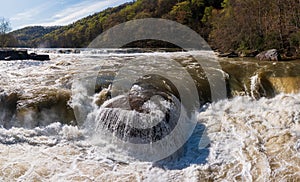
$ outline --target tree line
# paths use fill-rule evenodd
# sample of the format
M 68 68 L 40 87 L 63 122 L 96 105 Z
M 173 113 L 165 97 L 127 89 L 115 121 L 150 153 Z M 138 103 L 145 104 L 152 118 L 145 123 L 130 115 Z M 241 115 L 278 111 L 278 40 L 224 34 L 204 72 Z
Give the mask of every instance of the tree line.
M 295 54 L 299 53 L 300 39 L 300 0 L 138 0 L 124 4 L 114 8 L 109 8 L 101 12 L 82 19 L 67 26 L 62 27 L 58 27 L 49 32 L 45 32 L 38 36 L 22 42 L 23 45 L 34 47 L 86 47 L 93 39 L 104 31 L 118 24 L 131 20 L 143 18 L 163 18 L 173 20 L 188 26 L 200 34 L 214 48 L 224 52 L 228 51 L 261 50 L 275 48 L 280 50 L 289 54 Z M 14 32 L 11 34 L 17 37 L 18 33 Z
M 211 22 L 213 28 L 210 34 L 210 41 L 212 45 L 222 50 L 262 50 L 274 48 L 291 55 L 298 53 L 300 44 L 300 0 L 224 0 L 222 4 L 223 9 L 214 13 L 213 14 Z
M 95 38 L 104 31 L 118 24 L 131 20 L 145 18 L 164 18 L 173 20 L 186 25 L 198 32 L 204 37 L 208 38 L 209 32 L 210 32 L 206 25 L 206 22 L 202 20 L 206 7 L 217 8 L 221 8 L 221 4 L 222 0 L 149 0 L 137 0 L 113 8 L 109 8 L 99 13 L 89 16 L 71 24 L 57 29 L 42 36 L 34 38 L 30 40 L 21 40 L 23 46 L 32 47 L 85 47 Z M 18 32 L 11 32 L 16 37 L 23 37 L 19 35 L 29 30 L 23 30 Z

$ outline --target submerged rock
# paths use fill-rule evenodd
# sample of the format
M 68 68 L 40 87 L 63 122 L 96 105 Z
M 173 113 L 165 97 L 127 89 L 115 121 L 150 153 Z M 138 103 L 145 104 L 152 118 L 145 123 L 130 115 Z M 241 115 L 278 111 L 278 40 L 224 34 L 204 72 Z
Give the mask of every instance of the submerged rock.
M 258 60 L 263 61 L 280 61 L 281 59 L 280 53 L 279 53 L 277 49 L 272 49 L 270 50 L 269 50 L 259 53 L 256 57 Z

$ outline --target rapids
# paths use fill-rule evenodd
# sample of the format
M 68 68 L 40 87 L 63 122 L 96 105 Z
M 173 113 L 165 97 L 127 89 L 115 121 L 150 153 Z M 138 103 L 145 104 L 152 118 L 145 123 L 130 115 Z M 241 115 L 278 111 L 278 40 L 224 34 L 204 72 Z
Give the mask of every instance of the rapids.
M 143 53 L 138 50 L 81 50 L 81 54 L 61 54 L 54 50 L 45 50 L 39 49 L 30 51 L 50 53 L 51 61 L 42 62 L 30 61 L 0 61 L 0 154 L 0 181 L 7 181 L 139 181 L 266 181 L 298 181 L 300 177 L 300 61 L 280 62 L 259 62 L 250 58 L 238 59 L 219 58 L 222 70 L 215 70 L 223 74 L 227 87 L 227 98 L 212 103 L 210 84 L 203 70 L 191 54 L 200 54 L 210 58 L 212 53 L 206 52 Z M 120 146 L 111 136 L 134 143 L 154 143 L 173 131 L 178 117 L 187 123 L 194 120 L 196 126 L 187 142 L 182 146 L 175 146 L 177 150 L 170 158 L 154 162 L 146 161 L 144 156 L 130 148 Z M 174 82 L 192 84 L 185 80 L 180 69 L 176 70 L 173 66 L 158 60 L 175 60 L 191 75 L 201 105 L 189 105 L 181 91 Z M 120 85 L 109 87 L 116 80 L 121 82 L 145 69 L 162 69 L 173 70 L 168 79 L 161 78 L 148 74 L 123 91 Z M 137 59 L 146 62 L 131 68 L 128 78 L 122 78 L 117 74 L 125 64 Z M 172 150 L 174 146 L 162 145 L 161 149 Z M 195 95 L 194 90 L 186 89 L 186 95 Z M 187 126 L 183 125 L 180 131 L 184 132 Z M 148 124 L 142 122 L 150 120 Z

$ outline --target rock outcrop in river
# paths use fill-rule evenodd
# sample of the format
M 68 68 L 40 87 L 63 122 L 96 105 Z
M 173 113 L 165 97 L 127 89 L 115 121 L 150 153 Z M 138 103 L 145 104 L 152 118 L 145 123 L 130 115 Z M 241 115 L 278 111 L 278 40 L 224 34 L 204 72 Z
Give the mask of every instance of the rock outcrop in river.
M 279 50 L 274 49 L 270 49 L 272 50 L 268 50 L 260 53 L 255 57 L 259 60 L 262 61 L 280 61 L 281 59 L 281 57 L 278 51 Z
M 50 59 L 49 55 L 38 55 L 34 53 L 28 54 L 28 51 L 26 50 L 8 50 L 2 49 L 4 50 L 0 50 L 0 60 L 4 60 L 8 61 L 13 60 L 27 60 L 31 59 L 32 60 L 36 60 L 41 61 L 50 60 Z

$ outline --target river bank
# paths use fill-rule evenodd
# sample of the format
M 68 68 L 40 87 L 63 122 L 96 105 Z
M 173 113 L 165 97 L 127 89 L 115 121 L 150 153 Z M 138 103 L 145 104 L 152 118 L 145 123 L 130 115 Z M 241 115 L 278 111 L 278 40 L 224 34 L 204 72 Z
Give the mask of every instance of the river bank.
M 300 57 L 299 50 L 287 51 L 280 51 L 276 49 L 268 49 L 270 50 L 261 51 L 261 52 L 257 50 L 250 50 L 234 51 L 224 52 L 217 50 L 215 50 L 215 52 L 219 57 L 234 58 L 255 58 L 261 61 L 291 61 L 300 59 Z

